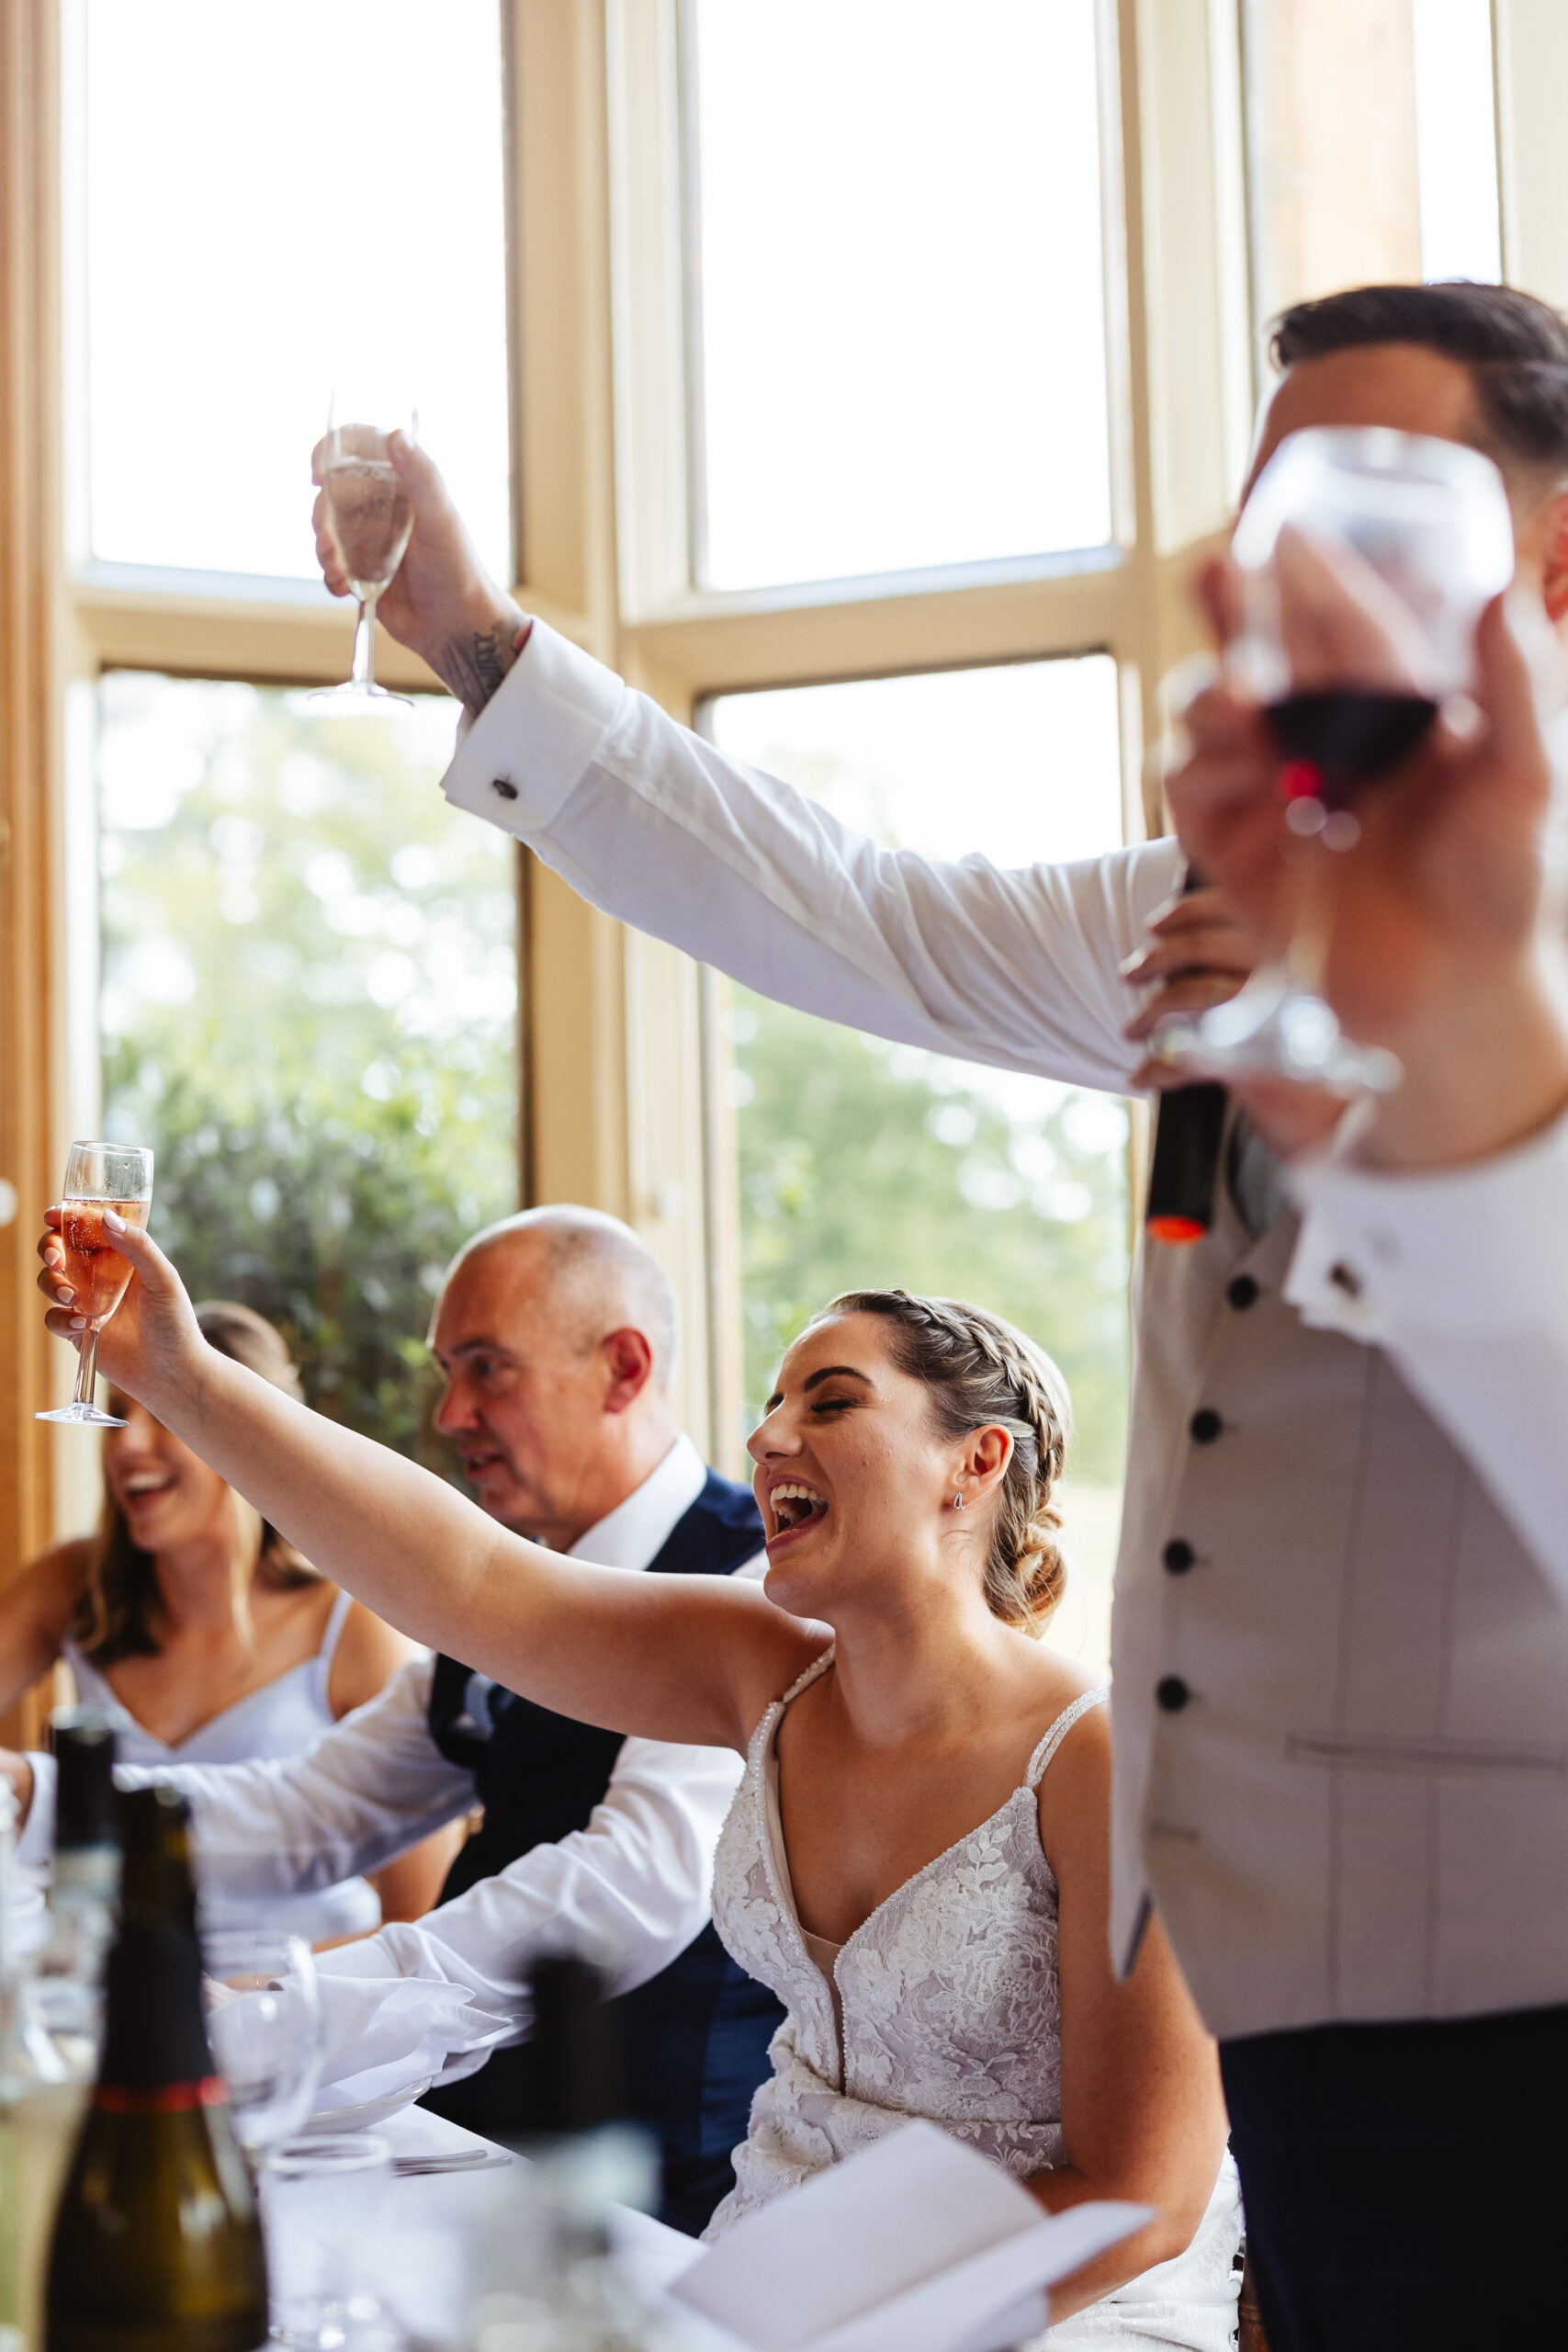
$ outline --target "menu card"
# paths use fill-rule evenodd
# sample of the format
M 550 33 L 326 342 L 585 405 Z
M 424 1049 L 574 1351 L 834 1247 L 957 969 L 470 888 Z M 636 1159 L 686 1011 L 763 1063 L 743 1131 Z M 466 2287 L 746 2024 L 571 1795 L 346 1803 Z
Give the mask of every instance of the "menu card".
M 683 2269 L 668 2291 L 755 2352 L 1005 2352 L 1048 2325 L 1048 2288 L 1153 2218 L 1151 2208 L 1099 2200 L 1051 2216 L 1004 2170 L 931 2123 L 917 2120 L 746 2217 Z

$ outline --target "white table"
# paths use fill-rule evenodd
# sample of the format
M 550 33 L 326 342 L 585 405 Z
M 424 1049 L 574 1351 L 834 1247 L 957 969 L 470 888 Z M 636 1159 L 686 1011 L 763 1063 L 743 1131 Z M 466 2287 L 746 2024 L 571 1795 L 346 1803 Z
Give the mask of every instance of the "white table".
M 468 2153 L 487 2160 L 471 2169 L 404 2175 L 381 2188 L 371 2244 L 375 2290 L 409 2333 L 437 2344 L 453 2342 L 455 2314 L 463 2311 L 471 2291 L 470 2266 L 475 2246 L 486 2233 L 505 2227 L 508 2204 L 515 2209 L 519 2232 L 525 2232 L 525 2161 L 464 2128 L 414 2106 L 375 2127 L 375 2135 L 388 2142 L 394 2158 L 411 2162 Z M 614 2231 L 616 2249 L 637 2284 L 650 2296 L 660 2294 L 699 2253 L 697 2243 L 652 2218 L 628 2210 L 618 2212 Z M 716 2347 L 722 2339 L 690 2315 L 690 2334 Z

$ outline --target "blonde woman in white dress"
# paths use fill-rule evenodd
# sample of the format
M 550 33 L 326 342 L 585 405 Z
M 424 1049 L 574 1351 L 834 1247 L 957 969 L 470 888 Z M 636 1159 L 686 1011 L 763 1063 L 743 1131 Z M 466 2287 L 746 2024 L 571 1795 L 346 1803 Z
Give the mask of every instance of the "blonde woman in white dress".
M 1125 1983 L 1113 1978 L 1107 1935 L 1110 1758 L 1103 1691 L 1038 1637 L 1062 1587 L 1053 1495 L 1066 1445 L 1066 1401 L 1051 1363 L 1012 1328 L 974 1308 L 891 1291 L 837 1300 L 790 1349 L 750 1450 L 770 1544 L 767 1585 L 585 1568 L 504 1532 L 432 1475 L 301 1409 L 205 1345 L 174 1270 L 146 1237 L 124 1233 L 139 1277 L 99 1343 L 105 1372 L 196 1448 L 322 1569 L 417 1639 L 452 1651 L 544 1706 L 631 1735 L 734 1747 L 749 1759 L 718 1857 L 715 1922 L 742 1964 L 776 1987 L 790 2009 L 737 2162 L 738 2186 L 711 2231 L 916 2116 L 930 2118 L 1003 2165 L 1050 2211 L 1104 2197 L 1154 2206 L 1156 2220 L 1076 2275 L 1054 2299 L 1053 2346 L 1110 2342 L 1221 2352 L 1233 2340 L 1238 2215 L 1216 2062 L 1156 1921 Z M 57 1241 L 40 1242 L 51 1330 L 76 1340 Z

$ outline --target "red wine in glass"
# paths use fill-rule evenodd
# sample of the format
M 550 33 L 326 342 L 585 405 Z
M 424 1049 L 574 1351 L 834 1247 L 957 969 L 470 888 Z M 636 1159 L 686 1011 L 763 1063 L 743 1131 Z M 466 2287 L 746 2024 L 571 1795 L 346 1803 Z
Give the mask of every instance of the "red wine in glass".
M 1292 694 L 1266 706 L 1274 740 L 1285 760 L 1309 763 L 1321 778 L 1321 798 L 1329 809 L 1348 807 L 1364 788 L 1391 774 L 1416 749 L 1438 716 L 1437 700 L 1415 694 L 1336 689 Z

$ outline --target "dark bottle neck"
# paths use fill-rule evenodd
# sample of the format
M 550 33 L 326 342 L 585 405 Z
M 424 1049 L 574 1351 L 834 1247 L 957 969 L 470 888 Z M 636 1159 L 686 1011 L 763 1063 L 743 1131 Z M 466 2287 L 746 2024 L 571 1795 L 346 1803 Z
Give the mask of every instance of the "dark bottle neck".
M 142 2097 L 114 2098 L 101 2094 L 143 2095 L 151 2106 L 192 2104 L 209 2095 L 214 2068 L 203 2018 L 200 1959 L 188 1849 L 188 1807 L 170 1791 L 149 1788 L 125 1799 L 125 1846 L 119 1931 L 107 1963 L 106 2036 L 99 2076 L 100 2105 L 142 2104 Z

